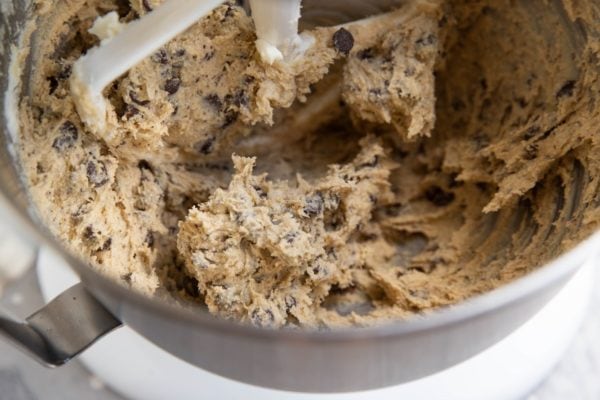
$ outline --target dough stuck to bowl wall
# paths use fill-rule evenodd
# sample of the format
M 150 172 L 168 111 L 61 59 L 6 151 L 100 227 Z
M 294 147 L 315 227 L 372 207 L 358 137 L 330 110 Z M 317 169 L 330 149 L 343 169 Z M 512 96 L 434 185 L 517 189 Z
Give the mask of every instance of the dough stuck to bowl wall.
M 73 0 L 67 3 L 40 0 L 31 53 L 33 66 L 20 105 L 20 158 L 34 203 L 41 218 L 66 246 L 108 277 L 145 294 L 198 307 L 205 305 L 216 315 L 266 327 L 326 328 L 371 325 L 405 318 L 462 301 L 522 277 L 581 242 L 600 226 L 600 81 L 600 26 L 594 18 L 600 11 L 595 2 L 542 2 L 498 0 L 408 1 L 390 17 L 341 31 L 327 26 L 312 31 L 317 43 L 302 62 L 266 66 L 257 54 L 252 19 L 234 2 L 225 4 L 126 74 L 104 92 L 111 102 L 114 134 L 104 142 L 85 129 L 75 110 L 68 86 L 72 63 L 99 41 L 88 31 L 97 17 L 117 10 L 122 22 L 130 21 L 159 5 L 160 1 Z

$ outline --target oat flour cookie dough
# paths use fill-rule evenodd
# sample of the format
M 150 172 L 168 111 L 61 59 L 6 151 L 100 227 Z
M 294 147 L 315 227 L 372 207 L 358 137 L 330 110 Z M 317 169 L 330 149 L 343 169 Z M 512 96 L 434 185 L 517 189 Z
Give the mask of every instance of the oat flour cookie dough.
M 67 246 L 108 277 L 149 295 L 206 306 L 216 315 L 268 327 L 319 327 L 362 326 L 406 317 L 463 300 L 517 279 L 571 248 L 598 228 L 600 217 L 599 77 L 600 33 L 595 17 L 600 11 L 594 2 L 539 2 L 499 0 L 401 1 L 399 10 L 359 25 L 311 30 L 316 43 L 307 58 L 296 63 L 264 65 L 256 52 L 252 21 L 235 3 L 224 5 L 115 82 L 104 94 L 110 99 L 112 135 L 101 139 L 83 126 L 75 110 L 68 84 L 73 62 L 100 40 L 88 31 L 98 17 L 116 10 L 124 23 L 157 7 L 161 1 L 73 0 L 53 3 L 39 0 L 31 61 L 33 66 L 20 105 L 22 167 L 39 215 Z M 561 19 L 578 22 L 565 27 Z

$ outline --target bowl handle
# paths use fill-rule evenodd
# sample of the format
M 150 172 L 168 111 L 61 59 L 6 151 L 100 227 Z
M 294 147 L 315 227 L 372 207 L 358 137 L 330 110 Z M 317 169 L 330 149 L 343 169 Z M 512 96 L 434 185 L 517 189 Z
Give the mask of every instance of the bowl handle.
M 106 334 L 122 325 L 114 316 L 87 291 L 82 283 L 78 283 L 65 291 L 40 310 L 21 322 L 0 314 L 0 335 L 5 336 L 20 348 L 44 365 L 51 367 L 61 366 L 82 352 L 99 339 Z

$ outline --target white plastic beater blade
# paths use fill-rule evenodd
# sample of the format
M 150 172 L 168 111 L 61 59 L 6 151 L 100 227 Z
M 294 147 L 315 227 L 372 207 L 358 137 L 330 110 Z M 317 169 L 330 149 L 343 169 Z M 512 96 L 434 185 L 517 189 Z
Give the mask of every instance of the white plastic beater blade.
M 294 46 L 298 44 L 299 39 L 298 34 L 298 26 L 301 13 L 301 0 L 249 0 L 255 25 L 258 39 L 256 43 L 257 48 L 264 62 L 271 64 L 276 61 L 284 59 L 287 52 L 290 52 Z
M 102 96 L 103 89 L 120 76 L 136 65 L 225 1 L 223 0 L 168 0 L 159 7 L 142 18 L 127 24 L 119 34 L 99 47 L 92 49 L 74 64 L 71 86 L 78 111 L 84 123 L 91 129 L 99 134 L 103 134 L 106 127 L 106 101 Z

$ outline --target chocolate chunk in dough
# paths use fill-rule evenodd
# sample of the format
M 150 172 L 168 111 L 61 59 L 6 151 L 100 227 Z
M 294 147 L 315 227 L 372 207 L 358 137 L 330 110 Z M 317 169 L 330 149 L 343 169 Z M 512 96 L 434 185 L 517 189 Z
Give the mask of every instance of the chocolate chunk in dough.
M 165 86 L 164 88 L 167 93 L 171 95 L 173 95 L 178 92 L 181 85 L 181 79 L 177 77 L 172 77 L 165 82 Z
M 78 139 L 79 133 L 77 128 L 71 121 L 67 121 L 62 124 L 58 130 L 58 137 L 53 141 L 52 146 L 56 151 L 61 152 L 73 147 Z
M 86 165 L 86 172 L 88 180 L 90 184 L 97 188 L 104 186 L 109 180 L 109 178 L 106 166 L 104 162 L 96 160 L 89 160 Z
M 348 55 L 354 46 L 355 41 L 353 35 L 349 31 L 344 28 L 341 28 L 335 32 L 333 36 L 333 43 L 335 48 L 341 53 Z

